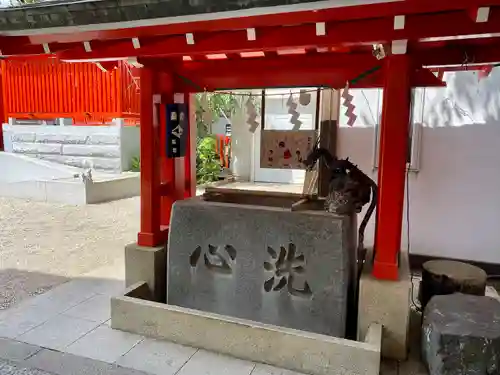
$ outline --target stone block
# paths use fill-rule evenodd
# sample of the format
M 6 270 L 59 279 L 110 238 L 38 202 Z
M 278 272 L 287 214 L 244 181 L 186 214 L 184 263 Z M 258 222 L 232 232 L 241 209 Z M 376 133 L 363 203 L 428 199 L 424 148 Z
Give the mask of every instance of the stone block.
M 89 136 L 87 144 L 100 145 L 117 145 L 120 143 L 120 139 L 118 135 L 108 134 L 93 134 Z
M 171 304 L 245 319 L 339 337 L 345 337 L 350 287 L 355 267 L 355 254 L 351 218 L 334 216 L 322 211 L 307 211 L 293 212 L 282 208 L 207 202 L 197 198 L 175 202 L 172 213 L 168 247 L 168 261 L 167 302 Z
M 36 141 L 35 140 L 35 133 L 17 133 L 12 130 L 11 129 L 12 133 L 11 136 L 12 142 L 20 142 L 22 143 L 27 142 L 27 143 Z
M 434 296 L 427 305 L 425 310 L 422 328 L 422 357 L 428 368 L 430 375 L 487 375 L 500 373 L 500 302 L 494 298 L 456 293 L 457 294 Z
M 143 247 L 134 243 L 125 246 L 125 271 L 126 285 L 129 286 L 141 281 L 146 282 L 155 301 L 161 302 L 165 302 L 166 292 L 166 246 L 156 247 Z
M 381 326 L 376 324 L 371 326 L 364 341 L 359 342 L 246 320 L 144 300 L 144 283 L 138 283 L 130 288 L 124 296 L 111 298 L 111 324 L 113 328 L 171 341 L 177 343 L 228 355 L 238 358 L 267 364 L 306 374 L 317 375 L 346 374 L 353 375 L 379 375 L 380 364 Z
M 383 324 L 382 355 L 386 358 L 402 360 L 407 359 L 409 331 L 411 291 L 412 287 L 408 253 L 403 251 L 400 253 L 399 268 L 399 280 L 393 281 L 380 280 L 372 277 L 372 266 L 373 252 L 368 250 L 359 283 L 358 318 L 358 337 L 364 337 L 370 325 L 374 323 Z
M 77 144 L 85 144 L 87 140 L 87 136 L 84 134 L 76 134 L 54 133 L 36 133 L 36 142 L 41 143 Z
M 120 150 L 119 146 L 113 145 L 114 146 L 104 145 L 63 145 L 62 150 L 63 155 L 95 157 L 120 158 Z
M 13 153 L 32 154 L 60 154 L 62 149 L 62 145 L 58 144 L 27 143 L 15 142 L 13 145 Z

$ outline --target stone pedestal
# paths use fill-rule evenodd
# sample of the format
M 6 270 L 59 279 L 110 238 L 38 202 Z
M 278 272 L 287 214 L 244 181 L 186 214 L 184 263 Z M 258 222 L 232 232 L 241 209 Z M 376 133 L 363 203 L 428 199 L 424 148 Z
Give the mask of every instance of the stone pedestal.
M 345 336 L 348 305 L 353 295 L 352 288 L 356 278 L 355 229 L 352 218 L 335 216 L 322 211 L 307 211 L 293 212 L 282 208 L 211 202 L 205 202 L 198 197 L 176 202 L 173 207 L 168 248 L 168 287 L 167 300 L 169 304 L 245 319 L 339 337 Z
M 383 325 L 382 338 L 382 357 L 401 360 L 407 359 L 408 349 L 409 325 L 410 313 L 411 291 L 412 287 L 408 253 L 403 251 L 400 253 L 399 266 L 399 280 L 393 281 L 380 280 L 372 277 L 372 267 L 373 253 L 368 250 L 359 284 L 358 325 L 358 339 L 365 336 L 369 326 L 373 323 L 378 323 Z
M 484 296 L 486 288 L 487 276 L 486 272 L 480 268 L 463 262 L 447 260 L 432 260 L 423 264 L 422 271 L 422 282 L 420 287 L 419 296 L 422 308 L 425 309 L 426 305 L 434 295 L 446 295 L 458 292 L 465 294 Z
M 149 288 L 154 301 L 161 302 L 165 302 L 166 288 L 166 246 L 156 247 L 143 247 L 134 243 L 125 246 L 125 268 L 126 286 L 128 287 L 142 281 L 146 282 Z
M 427 305 L 424 316 L 422 330 L 422 357 L 428 368 L 430 375 L 487 375 L 500 373 L 500 302 L 490 297 L 468 295 L 458 293 L 451 295 L 434 296 Z

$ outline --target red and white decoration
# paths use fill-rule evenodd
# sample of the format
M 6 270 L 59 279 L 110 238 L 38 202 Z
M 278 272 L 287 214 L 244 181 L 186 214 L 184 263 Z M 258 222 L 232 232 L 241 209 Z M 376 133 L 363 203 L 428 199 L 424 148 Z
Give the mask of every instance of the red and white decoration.
M 247 119 L 247 123 L 249 126 L 249 132 L 254 133 L 259 125 L 259 123 L 257 120 L 258 114 L 257 116 L 257 111 L 253 102 L 252 97 L 251 95 L 246 102 L 245 104 L 248 117 Z
M 347 82 L 346 86 L 343 91 L 342 98 L 344 99 L 343 106 L 347 108 L 345 114 L 348 118 L 347 125 L 352 126 L 353 126 L 357 118 L 357 116 L 354 112 L 355 107 L 352 103 L 353 97 L 349 92 L 349 85 Z
M 289 109 L 288 112 L 291 116 L 290 121 L 290 123 L 294 125 L 292 129 L 292 130 L 296 131 L 299 130 L 301 125 L 302 125 L 302 121 L 299 120 L 300 114 L 297 110 L 298 105 L 295 101 L 294 103 L 293 95 L 291 93 L 290 96 L 287 102 L 287 105 Z

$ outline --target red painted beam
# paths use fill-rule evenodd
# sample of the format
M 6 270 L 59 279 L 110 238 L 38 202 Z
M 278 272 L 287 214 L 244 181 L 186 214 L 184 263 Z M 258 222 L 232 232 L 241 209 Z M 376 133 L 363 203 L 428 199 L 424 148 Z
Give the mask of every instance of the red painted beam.
M 167 62 L 163 59 L 139 59 L 140 63 L 157 70 L 173 71 L 176 75 L 178 85 L 191 92 L 210 91 L 221 89 L 275 87 L 298 86 L 325 86 L 337 88 L 343 88 L 347 81 L 355 78 L 373 68 L 382 64 L 370 54 L 333 54 L 325 54 L 278 56 L 271 58 L 263 58 L 228 60 L 211 60 L 177 63 Z M 412 84 L 416 87 L 443 86 L 442 82 L 426 69 L 418 68 L 412 76 Z M 364 78 L 352 87 L 381 87 L 383 83 L 383 75 L 381 71 Z
M 124 27 L 118 29 L 60 33 L 54 34 L 38 34 L 29 36 L 31 43 L 36 44 L 59 42 L 64 43 L 94 40 L 107 40 L 138 37 L 147 37 L 163 35 L 171 35 L 212 31 L 231 30 L 239 30 L 249 28 L 257 28 L 274 26 L 293 25 L 304 23 L 326 22 L 352 20 L 367 18 L 388 17 L 399 15 L 409 15 L 421 13 L 429 13 L 456 10 L 463 10 L 481 6 L 500 6 L 500 0 L 457 0 L 453 1 L 447 0 L 443 1 L 429 0 L 407 0 L 402 2 L 362 5 L 338 8 L 330 8 L 311 11 L 310 10 L 272 14 L 207 20 L 192 22 L 166 22 L 160 25 Z M 130 26 L 135 24 L 131 21 Z M 127 25 L 126 21 L 122 25 Z
M 191 56 L 224 53 L 235 53 L 255 51 L 273 51 L 281 49 L 326 47 L 345 45 L 384 43 L 399 39 L 418 40 L 424 38 L 432 38 L 491 33 L 500 33 L 500 8 L 491 8 L 489 22 L 483 23 L 473 22 L 465 11 L 408 16 L 404 30 L 393 30 L 393 18 L 385 18 L 349 21 L 332 23 L 327 25 L 327 36 L 316 36 L 314 24 L 304 24 L 296 26 L 263 28 L 258 30 L 257 41 L 248 41 L 244 30 L 194 34 L 195 45 L 187 45 L 185 35 L 149 38 L 141 41 L 141 48 L 135 49 L 130 40 L 92 42 L 93 46 L 92 52 L 85 52 L 82 44 L 58 54 L 61 59 L 81 59 L 122 58 L 132 56 L 180 56 L 187 55 Z
M 482 46 L 477 46 L 471 45 L 460 47 L 459 46 L 446 48 L 441 48 L 436 51 L 434 49 L 424 50 L 414 54 L 414 58 L 420 62 L 423 66 L 436 66 L 459 65 L 467 66 L 467 64 L 484 64 L 500 62 L 500 40 L 498 43 Z
M 191 71 L 189 75 L 184 72 L 178 73 L 183 77 L 179 77 L 175 84 L 184 90 L 192 92 L 211 91 L 229 89 L 256 89 L 264 87 L 270 88 L 275 87 L 330 87 L 338 89 L 345 87 L 347 81 L 356 78 L 374 66 L 367 66 L 361 69 L 352 68 L 316 70 L 307 68 L 301 70 L 295 69 L 279 70 L 257 69 L 251 72 L 231 71 L 209 72 L 205 70 Z M 411 82 L 414 87 L 429 87 L 444 86 L 445 84 L 439 80 L 428 69 L 418 69 L 411 74 Z M 351 85 L 354 88 L 383 88 L 383 69 Z

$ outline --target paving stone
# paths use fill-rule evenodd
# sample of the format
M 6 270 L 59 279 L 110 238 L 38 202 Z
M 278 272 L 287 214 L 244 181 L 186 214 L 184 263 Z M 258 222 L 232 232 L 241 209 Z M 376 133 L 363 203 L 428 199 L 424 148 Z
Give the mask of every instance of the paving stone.
M 118 360 L 118 364 L 128 368 L 132 368 L 158 375 L 171 375 L 176 374 L 183 365 L 193 356 L 197 349 L 165 341 L 145 339 Z
M 21 361 L 26 359 L 30 357 L 42 349 L 41 347 L 20 342 L 15 340 L 5 339 L 0 339 L 0 358 L 13 361 Z
M 77 356 L 70 354 L 44 349 L 25 361 L 26 365 L 36 368 L 58 375 L 147 375 L 146 373 L 139 371 L 122 367 L 117 365 L 91 359 Z
M 434 296 L 428 304 L 425 310 L 422 328 L 422 357 L 428 368 L 430 375 L 491 375 L 500 373 L 500 301 L 490 297 L 458 294 Z
M 18 339 L 24 342 L 42 346 L 48 348 L 60 350 L 64 350 L 69 345 L 97 327 L 99 323 L 94 322 L 62 315 L 58 315 L 37 327 L 18 337 Z
M 255 363 L 238 359 L 223 355 L 210 352 L 203 350 L 199 350 L 181 369 L 176 375 L 250 375 L 252 371 L 255 367 Z

